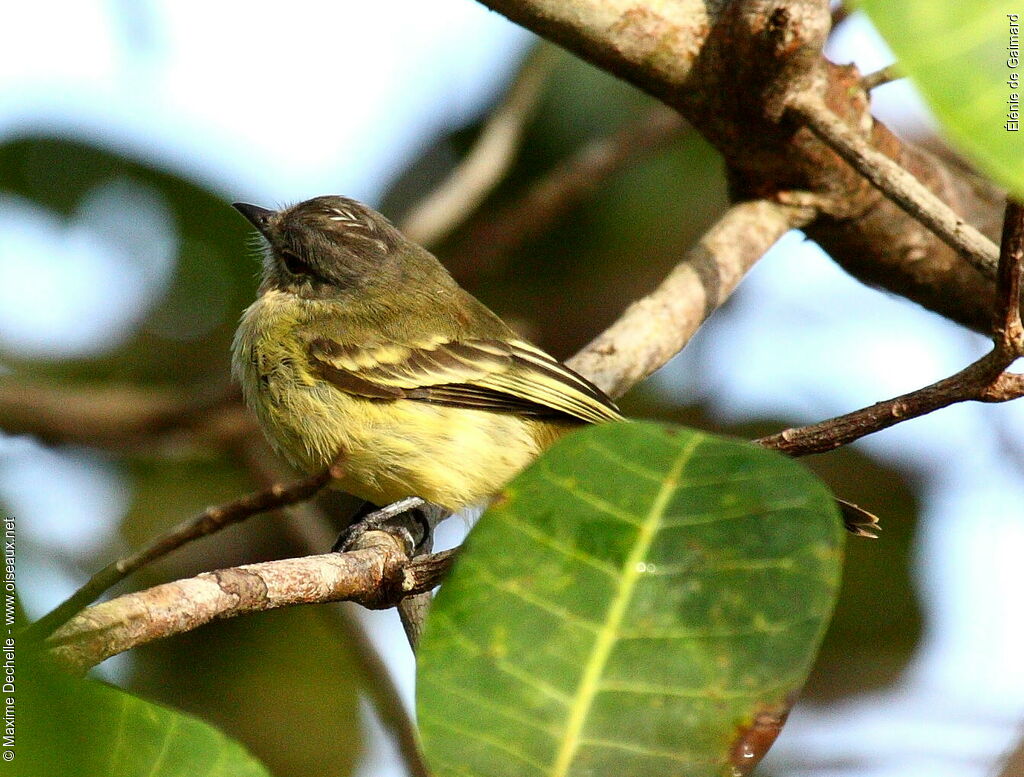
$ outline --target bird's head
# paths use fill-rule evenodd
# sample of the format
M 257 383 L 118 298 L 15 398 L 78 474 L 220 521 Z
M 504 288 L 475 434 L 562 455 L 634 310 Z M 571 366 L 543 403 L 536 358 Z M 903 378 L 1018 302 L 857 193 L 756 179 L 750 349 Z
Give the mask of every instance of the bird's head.
M 310 298 L 327 298 L 398 280 L 407 273 L 407 264 L 417 262 L 421 250 L 409 241 L 382 215 L 357 201 L 341 196 L 320 196 L 277 211 L 245 203 L 234 203 L 234 207 L 257 229 L 267 245 L 263 276 L 263 289 L 272 288 Z

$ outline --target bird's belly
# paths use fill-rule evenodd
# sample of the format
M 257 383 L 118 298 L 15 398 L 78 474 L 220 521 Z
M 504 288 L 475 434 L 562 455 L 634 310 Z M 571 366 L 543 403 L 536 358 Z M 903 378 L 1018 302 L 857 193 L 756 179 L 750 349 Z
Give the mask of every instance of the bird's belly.
M 348 474 L 342 487 L 377 504 L 384 504 L 406 496 L 418 496 L 453 510 L 483 500 L 493 494 L 539 454 L 539 446 L 530 431 L 530 423 L 516 416 L 430 405 L 399 400 L 391 403 L 370 403 L 373 420 L 358 437 L 348 435 L 350 464 L 346 464 Z
M 453 510 L 487 499 L 538 455 L 542 447 L 562 431 L 551 424 L 502 413 L 443 406 L 410 400 L 378 401 L 349 395 L 321 382 L 308 387 L 291 380 L 261 383 L 264 391 L 274 392 L 275 382 L 288 386 L 266 402 L 256 403 L 257 408 L 287 405 L 287 412 L 261 413 L 263 425 L 281 451 L 299 468 L 312 472 L 329 465 L 341 451 L 345 475 L 336 486 L 380 506 L 413 495 Z

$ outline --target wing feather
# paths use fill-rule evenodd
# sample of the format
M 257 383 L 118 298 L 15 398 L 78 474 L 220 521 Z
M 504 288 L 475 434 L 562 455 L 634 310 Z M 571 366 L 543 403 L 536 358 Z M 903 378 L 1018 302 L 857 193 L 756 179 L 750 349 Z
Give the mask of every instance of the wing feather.
M 539 417 L 567 416 L 593 423 L 622 419 L 618 409 L 600 389 L 543 351 L 524 341 L 480 340 L 423 343 L 409 346 L 387 345 L 352 346 L 318 338 L 309 345 L 310 361 L 321 377 L 347 393 L 376 400 L 406 399 Z

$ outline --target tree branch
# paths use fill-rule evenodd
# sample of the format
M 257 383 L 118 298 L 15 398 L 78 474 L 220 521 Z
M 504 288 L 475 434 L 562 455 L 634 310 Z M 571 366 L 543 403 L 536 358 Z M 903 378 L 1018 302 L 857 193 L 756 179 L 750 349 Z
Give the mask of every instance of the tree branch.
M 896 64 L 892 64 L 863 76 L 861 83 L 862 88 L 867 92 L 886 84 L 902 79 L 904 76 Z
M 954 375 L 923 388 L 813 425 L 790 429 L 756 440 L 759 444 L 795 456 L 801 456 L 829 451 L 907 420 L 919 417 L 950 405 L 969 400 L 990 401 L 1002 401 L 1017 396 L 1008 382 L 999 380 L 1007 363 L 1004 359 L 995 357 L 994 351 Z M 1000 399 L 987 399 L 996 391 L 1000 391 Z
M 556 49 L 542 42 L 527 58 L 502 102 L 487 120 L 471 150 L 443 183 L 438 186 L 408 214 L 399 227 L 413 241 L 429 246 L 443 239 L 475 210 L 505 175 L 514 159 L 524 131 L 533 114 L 555 61 Z
M 804 230 L 849 272 L 866 283 L 886 288 L 979 331 L 989 332 L 995 305 L 994 284 L 936 236 L 867 183 L 814 134 L 783 114 L 794 90 L 817 94 L 847 126 L 869 128 L 872 146 L 899 163 L 938 198 L 952 206 L 964 222 L 974 223 L 991 238 L 996 237 L 1003 194 L 993 185 L 948 165 L 896 137 L 871 117 L 869 101 L 855 67 L 830 65 L 821 54 L 831 21 L 828 4 L 820 0 L 736 0 L 710 5 L 700 0 L 681 0 L 668 4 L 638 4 L 631 0 L 481 0 L 485 5 L 644 90 L 678 110 L 723 155 L 735 200 L 773 198 L 779 191 L 808 191 L 830 204 Z
M 799 428 L 791 428 L 755 441 L 762 445 L 796 456 L 825 452 L 850 443 L 864 436 L 956 403 L 967 401 L 1002 402 L 1024 396 L 1024 376 L 1004 371 L 1024 353 L 1024 329 L 1021 324 L 1020 307 L 1021 270 L 1024 263 L 1024 207 L 1014 202 L 1007 202 L 997 276 L 997 293 L 1003 308 L 994 325 L 993 349 L 983 357 L 954 375 L 923 388 L 826 421 Z
M 617 397 L 662 366 L 682 349 L 706 318 L 729 297 L 743 276 L 764 253 L 790 229 L 799 228 L 814 216 L 814 210 L 763 201 L 752 201 L 732 206 L 653 292 L 634 303 L 608 328 L 568 361 L 568 365 L 589 379 L 613 397 Z
M 128 386 L 89 386 L 63 387 L 45 383 L 4 378 L 0 383 L 0 425 L 9 434 L 29 434 L 47 443 L 77 444 L 121 450 L 133 450 L 144 446 L 151 451 L 155 438 L 183 434 L 192 438 L 193 447 L 205 441 L 220 442 L 244 436 L 254 428 L 239 400 L 237 392 L 218 389 L 187 392 Z
M 287 485 L 278 483 L 263 490 L 249 494 L 229 503 L 209 508 L 195 518 L 184 522 L 164 533 L 139 550 L 108 565 L 94 575 L 70 597 L 49 613 L 26 628 L 25 633 L 29 639 L 41 639 L 107 590 L 140 568 L 193 540 L 215 533 L 228 526 L 253 516 L 306 500 L 325 487 L 333 479 L 341 476 L 340 462 L 309 477 Z
M 358 548 L 352 551 L 258 563 L 203 574 L 126 595 L 89 607 L 66 623 L 45 641 L 49 652 L 65 667 L 79 673 L 115 654 L 157 639 L 193 630 L 213 620 L 301 604 L 353 601 L 370 608 L 392 607 L 400 598 L 434 588 L 450 567 L 455 552 L 450 551 L 410 560 L 398 539 L 385 532 L 368 532 L 361 538 Z
M 1024 734 L 1010 752 L 1000 758 L 999 769 L 997 777 L 1021 777 L 1024 773 Z
M 871 146 L 863 137 L 849 128 L 842 119 L 831 112 L 820 97 L 812 93 L 797 93 L 788 103 L 789 109 L 815 133 L 873 184 L 910 215 L 924 224 L 949 245 L 956 250 L 988 278 L 994 278 L 998 262 L 999 250 L 994 243 L 965 221 L 902 166 Z

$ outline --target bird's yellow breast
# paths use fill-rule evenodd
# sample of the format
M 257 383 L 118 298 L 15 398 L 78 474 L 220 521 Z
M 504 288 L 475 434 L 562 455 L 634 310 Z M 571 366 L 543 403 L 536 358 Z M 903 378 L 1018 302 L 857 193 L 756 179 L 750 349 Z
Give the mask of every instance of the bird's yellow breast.
M 306 331 L 314 302 L 299 302 L 280 292 L 268 291 L 245 311 L 234 342 L 233 365 L 249 406 L 255 411 L 268 437 L 277 449 L 298 467 L 310 473 L 329 465 L 341 451 L 345 476 L 337 485 L 344 490 L 381 506 L 406 496 L 418 496 L 452 510 L 488 498 L 532 460 L 545 446 L 577 424 L 535 420 L 511 414 L 438 405 L 408 399 L 374 400 L 349 394 L 322 380 L 310 371 L 306 346 L 297 333 Z

